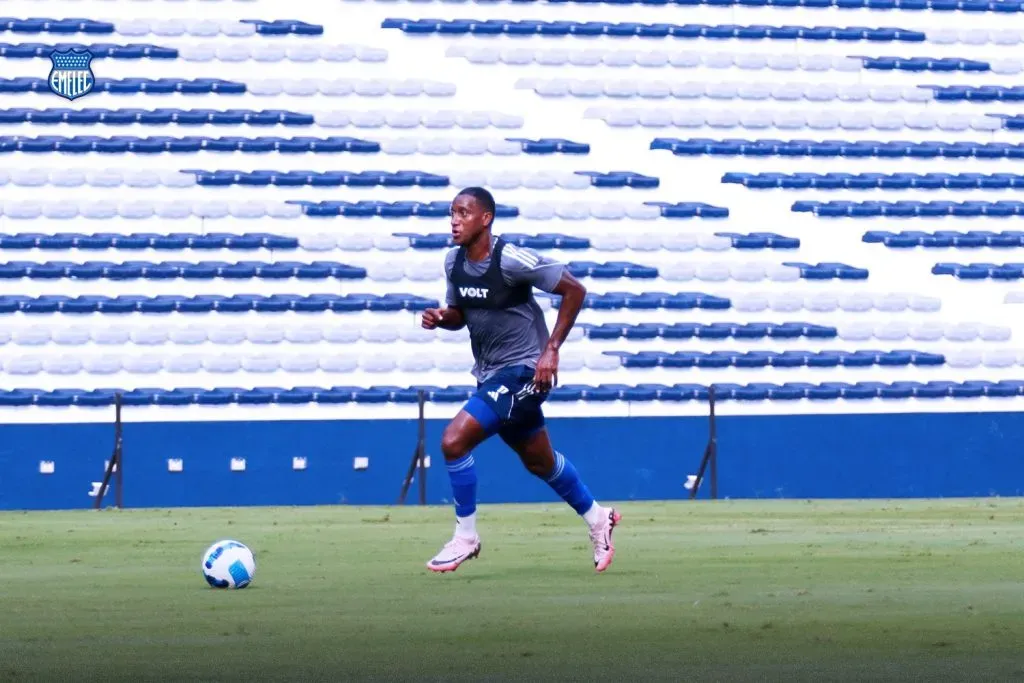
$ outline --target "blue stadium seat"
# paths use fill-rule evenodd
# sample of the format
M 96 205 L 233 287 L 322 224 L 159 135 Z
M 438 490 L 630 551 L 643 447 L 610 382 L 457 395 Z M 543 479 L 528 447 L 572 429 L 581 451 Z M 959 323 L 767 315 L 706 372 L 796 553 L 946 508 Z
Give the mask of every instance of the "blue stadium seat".
M 575 154 L 584 155 L 590 153 L 590 145 L 586 143 L 581 143 L 559 138 L 542 138 L 534 140 L 523 138 L 506 138 L 511 142 L 517 142 L 521 144 L 524 153 L 531 154 Z
M 0 249 L 9 250 L 16 250 L 33 249 L 37 247 L 39 239 L 43 235 L 33 234 L 17 234 L 13 235 L 0 235 Z
M 565 21 L 549 22 L 536 20 L 508 21 L 445 20 L 431 19 L 412 20 L 399 18 L 384 19 L 380 27 L 416 34 L 438 33 L 451 35 L 466 34 L 494 35 L 503 33 L 511 35 L 590 36 L 608 35 L 621 37 L 640 36 L 647 38 L 695 39 L 699 38 L 761 40 L 833 40 L 891 42 L 922 42 L 926 40 L 925 32 L 895 28 L 832 27 L 707 25 L 701 24 L 657 24 Z
M 70 313 L 74 314 L 103 313 L 107 314 L 188 312 L 193 313 L 264 311 L 283 311 L 316 312 L 320 311 L 351 312 L 370 310 L 398 310 L 419 311 L 439 305 L 436 299 L 401 293 L 390 293 L 383 295 L 351 294 L 347 295 L 319 294 L 305 296 L 292 294 L 223 296 L 219 295 L 174 296 L 168 295 L 149 296 L 137 295 L 123 295 L 112 297 L 101 295 L 88 295 L 73 297 L 46 295 L 38 297 L 0 295 L 0 314 L 27 313 Z
M 395 218 L 402 217 L 444 217 L 450 214 L 450 201 L 421 202 L 417 201 L 405 201 L 389 202 L 377 200 L 363 200 L 355 202 L 335 201 L 326 201 L 316 202 L 301 200 L 289 200 L 288 203 L 300 206 L 306 215 L 321 217 L 364 217 L 379 216 Z M 495 215 L 500 218 L 511 218 L 519 215 L 518 207 L 499 204 L 496 208 Z
M 1024 86 L 995 86 L 991 85 L 971 86 L 966 85 L 946 86 L 929 85 L 923 86 L 933 90 L 935 99 L 941 101 L 971 101 L 975 102 L 994 101 L 1024 101 Z
M 115 27 L 113 23 L 99 21 L 87 19 L 59 19 L 42 17 L 23 19 L 4 17 L 0 19 L 0 32 L 29 33 L 53 33 L 68 34 L 77 33 L 100 34 L 111 34 L 115 32 Z
M 90 52 L 94 60 L 101 59 L 177 59 L 179 55 L 178 49 L 154 45 L 134 43 L 124 45 L 105 43 L 58 43 L 54 44 L 38 43 L 8 43 L 0 42 L 0 58 L 20 59 L 35 58 L 48 58 L 52 52 L 71 50 Z
M 832 7 L 844 9 L 870 9 L 874 11 L 925 11 L 990 12 L 1013 13 L 1022 11 L 1022 3 L 1017 0 L 549 0 L 557 4 L 578 3 L 582 5 L 594 3 L 616 5 L 646 5 L 661 6 L 666 5 L 727 7 L 731 6 L 746 7 L 759 7 L 804 8 L 822 9 Z M 550 28 L 541 25 L 538 32 L 544 33 L 550 31 L 559 36 L 562 22 L 550 22 Z M 448 23 L 457 31 L 469 20 L 457 20 Z M 515 4 L 535 3 L 540 0 L 505 0 Z M 496 31 L 476 31 L 480 33 L 490 33 Z M 446 27 L 442 27 L 440 32 L 446 32 Z M 757 30 L 756 26 L 747 30 Z
M 658 270 L 652 267 L 626 262 L 617 262 L 599 263 L 587 261 L 571 261 L 567 263 L 568 270 L 576 277 L 606 278 L 613 279 L 619 278 L 642 279 L 650 279 L 658 277 Z
M 759 232 L 747 234 L 728 232 L 716 232 L 714 235 L 731 239 L 733 248 L 754 250 L 761 249 L 797 249 L 800 245 L 800 239 L 788 237 L 768 232 Z
M 800 262 L 783 262 L 783 265 L 800 269 L 800 276 L 807 279 L 822 280 L 829 279 L 860 280 L 867 279 L 869 275 L 868 269 L 854 267 L 840 263 L 825 263 L 811 264 Z
M 809 212 L 819 216 L 840 217 L 869 217 L 892 216 L 900 217 L 921 216 L 997 216 L 1001 217 L 1022 215 L 1024 211 L 1024 202 L 1011 200 L 993 202 L 979 201 L 958 202 L 946 201 L 923 202 L 919 201 L 899 201 L 895 202 L 879 201 L 864 202 L 832 201 L 823 202 L 807 200 L 793 202 L 791 209 L 795 212 Z
M 825 141 L 739 140 L 716 140 L 704 138 L 681 139 L 673 138 L 657 138 L 649 144 L 651 149 L 671 151 L 674 155 L 689 156 L 700 155 L 816 157 L 939 158 L 1024 158 L 1024 143 L 982 142 L 919 142 L 897 141 L 882 142 L 872 141 Z
M 904 58 L 896 57 L 868 57 L 863 59 L 865 68 L 876 70 L 921 72 L 926 71 L 949 72 L 955 71 L 978 72 L 991 71 L 991 65 L 986 61 L 947 57 L 943 58 L 915 57 Z
M 885 231 L 867 231 L 861 239 L 867 243 L 880 243 L 892 248 L 910 248 L 917 247 L 940 248 L 979 248 L 983 247 L 1000 248 L 1011 248 L 1024 246 L 1024 231 L 1004 231 L 1000 232 L 984 231 L 969 231 L 965 232 L 949 231 L 937 231 L 933 233 L 918 231 L 903 231 L 896 233 Z
M 538 250 L 554 249 L 567 250 L 582 250 L 589 249 L 591 245 L 588 238 L 552 233 L 543 233 L 535 235 L 530 235 L 518 233 L 502 233 L 503 239 L 515 245 Z M 411 248 L 428 250 L 445 249 L 454 246 L 450 233 L 434 233 L 424 234 L 400 232 L 392 235 L 409 239 Z
M 1024 263 L 1009 263 L 1005 264 L 981 263 L 962 264 L 949 262 L 940 262 L 933 267 L 931 272 L 936 275 L 951 275 L 959 279 L 974 280 L 994 279 L 999 280 L 1018 280 L 1024 277 Z
M 669 218 L 726 218 L 729 214 L 729 208 L 714 206 L 701 202 L 645 202 L 645 205 L 659 207 L 663 216 Z
M 271 21 L 252 19 L 240 19 L 242 23 L 254 24 L 256 28 L 256 32 L 262 35 L 271 35 L 275 36 L 288 35 L 321 35 L 325 32 L 323 25 L 312 24 L 298 20 L 286 19 L 282 19 Z
M 790 189 L 898 189 L 1007 189 L 1024 187 L 1024 175 L 1009 173 L 926 173 L 922 174 L 905 172 L 889 174 L 875 173 L 799 173 L 787 174 L 774 172 L 770 173 L 752 173 L 730 172 L 722 175 L 722 183 L 738 184 L 757 189 L 777 188 Z
M 126 234 L 104 233 L 89 235 L 74 233 L 42 234 L 28 233 L 0 236 L 0 249 L 31 249 L 54 250 L 87 249 L 101 250 L 105 249 L 128 250 L 153 249 L 164 250 L 209 249 L 250 250 L 262 248 L 271 249 L 295 249 L 299 247 L 299 238 L 263 233 L 249 233 L 236 235 L 225 233 L 194 234 L 186 233 L 167 234 L 141 233 Z
M 605 173 L 593 171 L 576 171 L 580 175 L 590 176 L 593 187 L 610 188 L 620 188 L 627 187 L 647 189 L 658 188 L 661 181 L 656 177 L 644 175 L 632 172 L 620 171 Z
M 345 186 L 362 187 L 380 186 L 389 187 L 448 187 L 451 183 L 447 176 L 418 171 L 366 171 L 360 172 L 338 171 L 263 171 L 241 172 L 223 170 L 211 171 L 187 169 L 183 172 L 194 173 L 198 184 L 212 186 L 244 185 L 249 186 L 306 186 L 329 187 Z
M 690 339 L 694 338 L 709 339 L 762 339 L 766 338 L 787 339 L 803 337 L 812 338 L 835 338 L 838 334 L 836 328 L 799 322 L 783 323 L 777 325 L 769 323 L 745 323 L 719 322 L 703 324 L 701 323 L 642 323 L 636 324 L 608 323 L 584 326 L 586 337 L 597 340 L 624 339 Z

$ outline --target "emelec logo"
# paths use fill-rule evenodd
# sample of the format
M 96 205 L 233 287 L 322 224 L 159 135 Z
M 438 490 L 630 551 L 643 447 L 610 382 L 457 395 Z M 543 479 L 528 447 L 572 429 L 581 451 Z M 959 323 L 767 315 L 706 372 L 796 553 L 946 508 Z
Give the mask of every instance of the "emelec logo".
M 459 292 L 460 296 L 471 298 L 485 298 L 488 296 L 489 288 L 473 287 L 460 287 Z

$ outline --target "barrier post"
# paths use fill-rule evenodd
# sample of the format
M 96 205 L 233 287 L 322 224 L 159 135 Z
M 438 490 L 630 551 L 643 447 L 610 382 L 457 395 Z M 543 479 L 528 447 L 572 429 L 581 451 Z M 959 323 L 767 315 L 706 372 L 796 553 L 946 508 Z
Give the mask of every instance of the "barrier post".
M 111 477 L 116 474 L 115 489 L 115 504 L 118 509 L 123 509 L 123 458 L 122 415 L 122 396 L 119 391 L 115 396 L 115 436 L 113 453 L 106 467 L 103 480 L 95 497 L 94 508 L 100 509 L 104 497 L 109 487 Z
M 419 505 L 426 505 L 425 419 L 425 403 L 426 397 L 425 393 L 422 389 L 418 391 L 418 430 L 417 443 L 405 477 L 403 481 L 397 504 L 404 505 L 409 489 L 418 469 L 419 473 Z
M 713 500 L 718 498 L 717 438 L 715 411 L 715 388 L 713 384 L 708 387 L 709 407 L 709 437 L 697 474 L 693 476 L 690 488 L 690 500 L 695 498 L 703 481 L 706 469 L 710 466 L 710 496 Z

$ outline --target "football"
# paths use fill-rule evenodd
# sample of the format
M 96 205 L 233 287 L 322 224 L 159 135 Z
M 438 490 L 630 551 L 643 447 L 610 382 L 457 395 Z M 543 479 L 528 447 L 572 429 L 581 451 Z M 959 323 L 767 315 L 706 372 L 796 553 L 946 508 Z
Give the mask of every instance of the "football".
M 250 585 L 255 575 L 256 566 L 253 552 L 243 543 L 232 540 L 221 540 L 210 546 L 203 555 L 201 566 L 202 572 L 209 585 L 215 588 L 241 589 Z

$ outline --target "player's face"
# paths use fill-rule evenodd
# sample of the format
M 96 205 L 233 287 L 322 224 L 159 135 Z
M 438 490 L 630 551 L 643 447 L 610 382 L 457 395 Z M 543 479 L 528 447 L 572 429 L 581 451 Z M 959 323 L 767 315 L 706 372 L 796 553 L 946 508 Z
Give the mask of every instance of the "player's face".
M 491 218 L 490 212 L 485 211 L 480 202 L 470 195 L 459 195 L 451 204 L 451 226 L 453 241 L 460 246 L 470 243 L 485 230 Z

